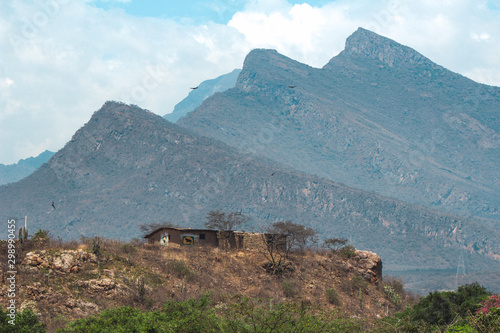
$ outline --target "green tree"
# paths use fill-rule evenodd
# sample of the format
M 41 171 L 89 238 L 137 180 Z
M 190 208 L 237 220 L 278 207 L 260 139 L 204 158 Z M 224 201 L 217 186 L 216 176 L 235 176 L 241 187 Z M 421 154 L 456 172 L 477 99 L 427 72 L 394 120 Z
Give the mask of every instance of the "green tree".
M 35 313 L 31 309 L 27 309 L 21 312 L 16 313 L 15 321 L 15 325 L 12 325 L 8 322 L 13 319 L 9 317 L 9 312 L 5 311 L 5 313 L 0 307 L 0 333 L 46 333 L 45 325 L 39 322 L 39 320 Z

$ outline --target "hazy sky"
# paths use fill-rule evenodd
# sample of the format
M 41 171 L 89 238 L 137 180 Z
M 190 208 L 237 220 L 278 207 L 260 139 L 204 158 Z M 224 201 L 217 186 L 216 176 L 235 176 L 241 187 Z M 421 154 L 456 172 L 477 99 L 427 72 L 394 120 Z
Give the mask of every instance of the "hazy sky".
M 175 105 L 189 93 L 189 87 L 241 67 L 246 54 L 255 47 L 272 48 L 287 56 L 316 67 L 321 67 L 342 50 L 346 38 L 360 26 L 371 30 L 414 48 L 440 65 L 483 83 L 500 86 L 500 0 L 411 0 L 340 0 L 336 1 L 238 0 L 184 0 L 180 1 L 124 0 L 1 0 L 0 5 L 0 163 L 9 164 L 29 156 L 37 155 L 46 149 L 58 151 L 106 100 L 117 100 L 138 105 L 160 115 L 170 113 Z

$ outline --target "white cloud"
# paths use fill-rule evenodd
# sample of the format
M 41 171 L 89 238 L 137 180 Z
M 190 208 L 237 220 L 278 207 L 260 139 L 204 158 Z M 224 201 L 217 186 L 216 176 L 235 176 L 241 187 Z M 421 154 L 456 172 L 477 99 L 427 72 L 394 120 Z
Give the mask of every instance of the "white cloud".
M 115 99 L 133 103 L 162 115 L 171 111 L 174 105 L 188 94 L 189 87 L 242 66 L 245 55 L 254 47 L 273 48 L 288 56 L 319 68 L 343 49 L 345 39 L 360 25 L 414 48 L 437 63 L 484 83 L 500 85 L 500 18 L 497 10 L 473 0 L 443 1 L 439 2 L 428 0 L 416 2 L 393 0 L 382 2 L 337 0 L 319 8 L 307 4 L 293 5 L 284 0 L 249 0 L 245 9 L 235 14 L 227 25 L 210 23 L 198 26 L 162 19 L 129 16 L 121 10 L 104 10 L 93 7 L 84 0 L 51 0 L 31 2 L 9 0 L 0 2 L 0 87 L 0 163 L 11 163 L 47 149 L 59 150 L 72 136 L 106 100 Z

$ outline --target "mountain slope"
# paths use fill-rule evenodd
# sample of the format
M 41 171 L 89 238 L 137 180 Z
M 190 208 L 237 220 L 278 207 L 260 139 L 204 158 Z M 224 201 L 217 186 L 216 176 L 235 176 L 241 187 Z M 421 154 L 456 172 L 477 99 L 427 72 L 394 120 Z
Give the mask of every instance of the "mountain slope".
M 235 87 L 208 99 L 198 108 L 179 121 L 179 125 L 201 135 L 213 137 L 237 148 L 276 160 L 299 170 L 355 187 L 455 214 L 484 218 L 483 222 L 499 229 L 500 211 L 500 134 L 500 88 L 479 84 L 439 66 L 412 49 L 369 31 L 360 28 L 347 39 L 345 50 L 320 69 L 305 65 L 281 55 L 273 50 L 254 50 L 247 57 Z
M 195 109 L 207 98 L 217 92 L 221 92 L 234 87 L 241 69 L 236 69 L 231 72 L 211 80 L 202 81 L 197 89 L 191 91 L 188 96 L 175 106 L 173 112 L 165 115 L 164 118 L 169 121 L 174 123 L 179 119 Z
M 11 183 L 18 181 L 24 178 L 33 172 L 37 169 L 44 163 L 48 161 L 54 154 L 54 153 L 47 150 L 35 157 L 30 157 L 25 159 L 21 159 L 18 163 L 9 165 L 0 164 L 0 185 Z
M 188 131 L 138 107 L 108 101 L 48 163 L 20 182 L 0 187 L 0 210 L 4 218 L 29 215 L 31 233 L 39 228 L 50 230 L 52 234 L 66 239 L 97 235 L 102 237 L 128 239 L 141 236 L 138 225 L 164 221 L 169 221 L 180 226 L 199 227 L 206 221 L 205 216 L 211 210 L 240 211 L 253 219 L 244 229 L 258 231 L 267 223 L 281 219 L 290 220 L 314 228 L 322 238 L 335 237 L 347 237 L 357 248 L 375 250 L 384 259 L 384 267 L 394 271 L 417 269 L 449 270 L 455 268 L 457 258 L 461 255 L 468 262 L 467 270 L 485 272 L 498 263 L 500 252 L 499 232 L 477 224 L 473 221 L 461 219 L 370 193 L 352 189 L 331 181 L 283 168 L 270 160 L 251 158 L 222 143 L 209 138 L 195 136 Z

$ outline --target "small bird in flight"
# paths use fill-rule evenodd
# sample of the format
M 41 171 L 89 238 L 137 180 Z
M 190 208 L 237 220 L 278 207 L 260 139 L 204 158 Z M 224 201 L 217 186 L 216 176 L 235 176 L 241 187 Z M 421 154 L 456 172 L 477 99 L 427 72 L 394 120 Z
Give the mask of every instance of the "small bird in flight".
M 52 201 L 52 205 L 53 209 L 56 209 L 54 201 Z
M 198 89 L 198 86 L 194 87 L 189 88 L 193 90 Z
M 292 89 L 296 87 L 296 85 L 289 85 L 288 87 Z

